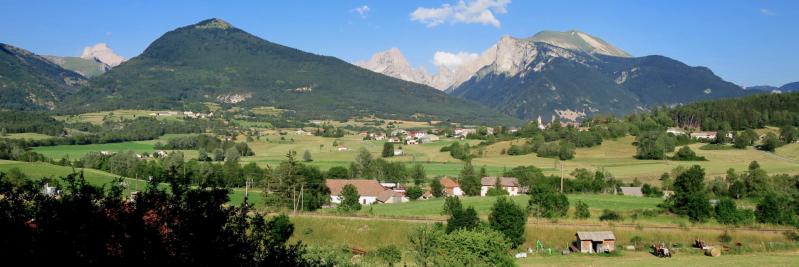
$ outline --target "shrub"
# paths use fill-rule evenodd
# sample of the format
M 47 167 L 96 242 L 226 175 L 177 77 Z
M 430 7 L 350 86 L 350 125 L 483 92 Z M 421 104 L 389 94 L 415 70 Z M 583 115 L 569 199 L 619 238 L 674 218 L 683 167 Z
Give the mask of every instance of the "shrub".
M 604 209 L 602 215 L 599 217 L 600 221 L 618 221 L 622 220 L 622 216 L 618 213 L 615 211 L 608 209 Z
M 590 213 L 588 207 L 588 205 L 582 201 L 577 201 L 576 205 L 575 206 L 575 218 L 581 219 L 585 219 L 590 218 Z

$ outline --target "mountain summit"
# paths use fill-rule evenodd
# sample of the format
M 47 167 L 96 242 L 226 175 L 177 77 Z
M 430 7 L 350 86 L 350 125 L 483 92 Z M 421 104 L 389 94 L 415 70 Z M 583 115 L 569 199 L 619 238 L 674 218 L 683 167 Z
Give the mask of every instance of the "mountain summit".
M 599 38 L 580 31 L 572 30 L 567 32 L 545 31 L 539 32 L 527 39 L 534 42 L 542 42 L 568 49 L 584 52 L 590 54 L 597 54 L 620 57 L 631 57 L 630 54 L 614 46 Z
M 430 87 L 385 76 L 353 65 L 333 57 L 312 54 L 261 39 L 218 19 L 211 19 L 167 32 L 149 45 L 142 54 L 125 62 L 106 73 L 93 79 L 90 86 L 71 99 L 72 108 L 90 110 L 128 108 L 150 108 L 161 109 L 179 107 L 184 104 L 200 102 L 217 102 L 225 105 L 270 106 L 291 111 L 301 118 L 334 119 L 373 115 L 384 118 L 427 118 L 431 119 L 491 123 L 515 121 L 509 117 L 472 102 L 453 97 Z

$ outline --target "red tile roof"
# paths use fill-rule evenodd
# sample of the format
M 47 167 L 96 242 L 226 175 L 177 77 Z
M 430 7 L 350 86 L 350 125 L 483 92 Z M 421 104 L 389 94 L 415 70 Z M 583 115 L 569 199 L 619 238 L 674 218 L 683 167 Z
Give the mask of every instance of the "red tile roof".
M 451 189 L 457 187 L 459 187 L 459 184 L 455 181 L 447 177 L 440 179 L 441 184 L 446 188 Z
M 372 196 L 376 197 L 382 193 L 387 189 L 379 184 L 377 180 L 355 179 L 356 180 L 336 179 L 327 179 L 326 182 L 327 187 L 330 189 L 331 195 L 340 195 L 342 190 L 345 185 L 351 184 L 356 187 L 360 196 Z

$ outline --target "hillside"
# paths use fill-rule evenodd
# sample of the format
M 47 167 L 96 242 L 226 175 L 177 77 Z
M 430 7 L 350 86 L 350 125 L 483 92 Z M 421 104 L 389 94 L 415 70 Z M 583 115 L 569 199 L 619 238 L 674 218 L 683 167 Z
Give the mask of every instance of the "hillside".
M 516 123 L 513 119 L 476 104 L 453 97 L 430 87 L 389 77 L 366 70 L 333 57 L 316 55 L 267 41 L 236 28 L 219 19 L 211 19 L 168 32 L 156 40 L 140 55 L 125 62 L 91 81 L 91 88 L 82 91 L 70 100 L 71 111 L 135 108 L 167 109 L 193 102 L 216 102 L 232 105 L 255 106 L 271 106 L 295 111 L 297 116 L 304 118 L 324 118 L 337 119 L 354 116 L 373 115 L 385 118 L 427 118 L 482 123 Z
M 783 93 L 781 94 L 762 94 L 740 98 L 699 102 L 673 108 L 670 112 L 675 122 L 684 126 L 700 126 L 704 130 L 715 130 L 721 128 L 717 121 L 729 122 L 731 129 L 738 130 L 753 128 L 759 128 L 769 125 L 773 126 L 794 125 L 799 125 L 799 93 Z
M 29 51 L 6 44 L 0 43 L 0 108 L 5 108 L 19 110 L 31 110 L 54 109 L 64 97 L 76 91 L 78 86 L 85 84 L 85 78 L 79 74 L 62 68 L 46 59 Z
M 481 56 L 478 62 L 489 62 L 467 80 L 449 91 L 453 95 L 480 102 L 504 113 L 522 119 L 533 119 L 540 115 L 547 121 L 554 115 L 571 120 L 594 114 L 622 114 L 655 106 L 685 103 L 696 101 L 743 96 L 751 93 L 732 83 L 724 81 L 706 67 L 692 67 L 664 56 L 629 57 L 626 53 L 599 39 L 591 39 L 594 46 L 586 46 L 588 35 L 578 32 L 573 35 L 564 33 L 557 34 L 544 32 L 527 39 L 504 37 Z

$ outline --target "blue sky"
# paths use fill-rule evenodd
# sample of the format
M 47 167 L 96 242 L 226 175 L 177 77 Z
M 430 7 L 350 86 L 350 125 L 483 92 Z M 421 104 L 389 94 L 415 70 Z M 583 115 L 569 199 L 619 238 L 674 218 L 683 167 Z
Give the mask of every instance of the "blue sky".
M 16 1 L 0 0 L 0 16 L 5 24 L 0 29 L 0 41 L 24 48 L 40 54 L 65 55 L 79 55 L 83 47 L 104 41 L 119 54 L 127 58 L 138 55 L 154 40 L 167 31 L 211 17 L 221 18 L 246 31 L 268 40 L 310 52 L 338 57 L 351 62 L 369 58 L 372 53 L 394 47 L 400 48 L 413 65 L 435 70 L 433 56 L 437 51 L 455 53 L 459 52 L 480 53 L 504 35 L 528 37 L 542 30 L 580 30 L 599 37 L 636 56 L 656 54 L 668 56 L 692 65 L 708 66 L 722 78 L 744 86 L 765 84 L 778 85 L 799 80 L 799 1 L 735 1 L 644 1 L 632 0 L 586 1 L 484 0 L 408 1 L 88 1 Z

